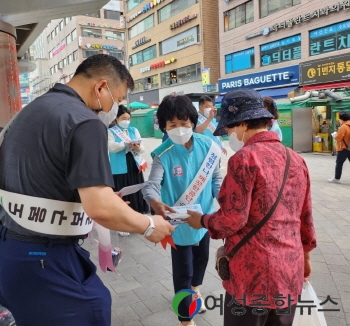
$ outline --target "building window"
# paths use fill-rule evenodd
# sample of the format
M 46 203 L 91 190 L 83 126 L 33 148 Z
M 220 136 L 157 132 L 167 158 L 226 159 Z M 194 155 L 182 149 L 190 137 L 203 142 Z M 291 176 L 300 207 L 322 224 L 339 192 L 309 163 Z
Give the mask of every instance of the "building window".
M 68 24 L 70 20 L 69 17 L 66 17 L 64 20 L 65 25 L 67 25 Z
M 122 32 L 116 31 L 112 31 L 106 30 L 105 33 L 105 38 L 109 40 L 124 40 L 124 33 Z
M 122 14 L 118 11 L 106 10 L 104 10 L 104 18 L 107 19 L 116 20 L 120 20 L 120 15 Z
M 61 69 L 63 68 L 63 64 L 62 61 L 59 61 L 58 64 L 58 68 Z
M 131 10 L 143 2 L 145 0 L 130 0 L 128 1 L 127 2 L 127 10 L 129 11 Z
M 52 52 L 53 51 L 49 51 L 49 59 L 51 59 L 53 57 Z
M 260 52 L 261 66 L 266 66 L 283 62 L 287 62 L 293 60 L 301 59 L 301 35 L 300 34 L 293 36 L 276 41 L 270 43 L 264 44 L 260 46 Z
M 225 73 L 228 74 L 237 71 L 254 68 L 254 48 L 252 48 L 245 50 L 236 52 L 226 55 L 225 56 Z
M 88 49 L 90 50 L 85 49 L 81 50 L 83 51 L 83 58 L 87 58 L 93 55 L 97 54 L 101 54 L 104 52 L 101 50 L 94 50 Z
M 54 66 L 54 72 L 56 73 L 58 70 L 58 66 L 56 63 Z
M 54 73 L 54 68 L 52 66 L 50 69 L 50 74 L 53 75 Z
M 66 43 L 67 45 L 71 43 L 72 39 L 71 34 L 68 34 L 66 37 Z
M 158 22 L 161 23 L 170 18 L 182 12 L 186 9 L 198 3 L 198 0 L 175 0 L 159 10 L 158 11 Z
M 73 61 L 79 60 L 78 59 L 78 51 L 77 50 L 73 52 Z
M 93 13 L 85 14 L 85 16 L 99 18 L 101 18 L 100 11 Z
M 63 19 L 59 24 L 60 31 L 63 29 L 64 25 Z
M 350 49 L 350 20 L 346 21 L 342 22 L 311 31 L 309 33 L 309 55 L 313 56 L 335 51 L 339 50 Z
M 108 54 L 120 60 L 124 60 L 124 53 L 122 52 L 113 51 L 109 51 Z
M 47 41 L 49 44 L 50 40 L 50 35 L 48 35 L 47 37 Z
M 130 39 L 140 34 L 153 27 L 154 27 L 154 13 L 143 20 L 131 27 L 128 31 L 129 35 L 129 39 Z
M 58 24 L 55 28 L 55 34 L 56 36 L 59 32 L 59 28 Z
M 154 45 L 150 47 L 131 55 L 131 63 L 130 61 L 131 66 L 133 66 L 139 64 L 157 57 L 156 45 Z
M 297 5 L 301 3 L 301 0 L 260 0 L 260 14 L 261 18 L 262 18 L 277 12 L 291 7 Z
M 73 61 L 73 57 L 71 53 L 70 55 L 68 55 L 67 59 L 68 65 L 72 63 Z
M 77 33 L 76 29 L 74 29 L 71 34 L 72 40 L 76 39 L 77 35 Z
M 224 12 L 224 27 L 225 31 L 227 31 L 238 27 L 254 21 L 254 6 L 253 1 L 249 1 L 249 2 L 244 3 L 228 11 Z
M 163 86 L 167 86 L 185 83 L 201 80 L 201 65 L 202 64 L 199 63 L 195 64 L 180 68 L 176 69 L 163 73 L 160 74 L 161 78 L 161 85 Z
M 64 58 L 63 61 L 63 67 L 67 66 L 67 58 Z
M 51 41 L 53 39 L 55 35 L 55 31 L 53 30 L 51 33 Z
M 102 38 L 102 31 L 99 29 L 83 28 L 82 29 L 82 36 L 85 37 L 98 38 Z
M 184 48 L 195 44 L 200 41 L 199 40 L 199 26 L 196 26 L 184 32 L 160 42 L 160 55 L 164 55 Z
M 159 88 L 159 84 L 158 79 L 159 81 L 158 75 L 152 75 L 154 76 L 147 77 L 133 81 L 135 86 L 133 92 L 134 93 L 138 92 L 142 92 L 146 90 L 158 89 Z

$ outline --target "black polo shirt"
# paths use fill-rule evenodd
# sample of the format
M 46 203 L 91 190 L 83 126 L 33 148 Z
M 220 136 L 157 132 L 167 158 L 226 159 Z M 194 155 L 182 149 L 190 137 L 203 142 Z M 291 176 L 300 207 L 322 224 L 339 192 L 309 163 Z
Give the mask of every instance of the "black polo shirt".
M 49 92 L 39 97 L 25 107 L 18 115 L 6 135 L 0 150 L 0 189 L 31 196 L 73 202 L 81 202 L 77 189 L 87 187 L 103 185 L 114 187 L 109 161 L 107 143 L 107 129 L 94 112 L 87 107 L 79 95 L 71 88 L 62 84 L 56 84 Z M 23 228 L 13 221 L 0 205 L 0 221 L 8 228 L 21 234 L 30 235 L 38 235 L 38 234 Z

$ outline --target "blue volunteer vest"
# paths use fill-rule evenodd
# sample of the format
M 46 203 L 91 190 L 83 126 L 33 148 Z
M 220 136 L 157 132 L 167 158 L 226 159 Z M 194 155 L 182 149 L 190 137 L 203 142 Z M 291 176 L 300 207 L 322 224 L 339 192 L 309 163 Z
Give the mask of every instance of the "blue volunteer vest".
M 116 153 L 109 152 L 110 163 L 112 172 L 113 175 L 122 174 L 128 173 L 127 172 L 126 153 L 124 149 L 123 150 Z M 130 139 L 136 139 L 135 130 L 137 129 L 133 127 L 129 127 L 127 128 L 128 134 Z M 112 131 L 108 130 L 113 136 L 115 141 L 119 143 L 121 142 L 121 139 L 115 135 Z M 112 129 L 114 128 L 109 128 Z
M 202 134 L 210 138 L 222 148 L 222 145 L 219 138 L 216 136 L 214 136 L 212 132 L 207 128 L 203 131 L 203 133 Z M 216 128 L 218 124 L 214 118 L 211 122 L 214 126 Z M 204 116 L 202 117 L 206 117 L 200 112 L 198 112 L 198 114 Z M 199 120 L 197 125 L 199 125 L 201 124 Z
M 194 132 L 192 149 L 188 150 L 183 146 L 173 143 L 169 138 L 151 153 L 152 157 L 158 156 L 163 167 L 164 171 L 163 179 L 161 183 L 161 200 L 169 206 L 173 206 L 188 187 L 196 175 L 208 152 L 211 146 L 212 141 L 207 137 Z M 173 235 L 174 243 L 183 246 L 196 244 L 201 240 L 207 231 L 203 228 L 198 230 L 193 229 L 187 224 L 183 224 L 177 226 Z M 196 201 L 189 204 L 201 204 L 204 213 L 210 213 L 214 212 L 212 181 L 212 176 Z

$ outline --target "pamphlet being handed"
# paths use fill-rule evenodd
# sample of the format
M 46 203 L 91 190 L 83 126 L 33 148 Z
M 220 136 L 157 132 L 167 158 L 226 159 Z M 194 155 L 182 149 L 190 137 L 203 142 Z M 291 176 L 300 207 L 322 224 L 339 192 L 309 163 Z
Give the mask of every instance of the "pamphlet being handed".
M 138 184 L 130 186 L 125 187 L 118 191 L 117 193 L 121 193 L 122 196 L 125 196 L 130 195 L 137 192 L 145 187 L 147 183 L 146 182 L 144 183 Z
M 181 206 L 177 206 L 171 207 L 172 209 L 176 211 L 176 213 L 167 213 L 167 215 L 170 219 L 170 224 L 175 225 L 186 223 L 187 222 L 183 221 L 189 217 L 187 210 L 195 211 L 200 213 L 203 214 L 203 212 L 200 204 L 195 204 L 193 205 Z

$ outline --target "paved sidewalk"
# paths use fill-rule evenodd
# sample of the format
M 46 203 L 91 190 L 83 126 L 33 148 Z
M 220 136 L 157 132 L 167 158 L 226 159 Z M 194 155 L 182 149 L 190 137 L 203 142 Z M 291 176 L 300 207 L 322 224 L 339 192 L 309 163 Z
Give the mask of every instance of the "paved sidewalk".
M 313 205 L 318 244 L 312 255 L 313 269 L 311 281 L 319 298 L 324 301 L 328 294 L 338 305 L 327 305 L 331 309 L 340 308 L 341 312 L 325 312 L 328 326 L 350 326 L 350 212 L 350 165 L 347 161 L 344 165 L 342 184 L 328 184 L 327 179 L 334 176 L 335 158 L 329 155 L 319 155 L 308 153 L 302 154 L 310 170 L 312 185 Z M 113 299 L 113 326 L 174 326 L 178 324 L 176 316 L 171 308 L 171 302 L 174 295 L 172 284 L 170 250 L 165 250 L 159 245 L 155 246 L 147 241 L 141 236 L 133 234 L 128 237 L 127 251 L 120 265 L 120 276 L 110 273 L 98 273 L 111 292 Z M 203 286 L 201 288 L 202 296 L 213 295 L 218 296 L 224 293 L 220 281 L 214 268 L 214 258 L 216 249 L 223 242 L 211 239 L 210 258 Z M 219 313 L 219 308 L 195 317 L 196 325 L 201 326 L 222 326 L 222 317 Z M 151 164 L 150 151 L 161 143 L 157 138 L 144 139 L 146 149 L 145 158 Z M 92 258 L 96 263 L 97 249 L 89 244 L 84 245 L 92 252 Z M 227 157 L 223 157 L 221 168 L 223 177 L 226 173 Z

